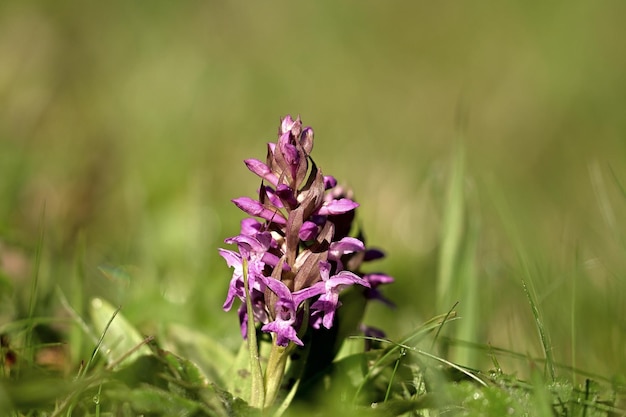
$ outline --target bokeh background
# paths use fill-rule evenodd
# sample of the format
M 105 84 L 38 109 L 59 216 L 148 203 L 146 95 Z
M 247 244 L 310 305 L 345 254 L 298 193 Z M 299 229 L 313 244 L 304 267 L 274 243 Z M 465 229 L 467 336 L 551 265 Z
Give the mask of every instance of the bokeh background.
M 398 305 L 395 310 L 373 304 L 366 319 L 397 340 L 426 320 L 451 308 L 436 304 L 437 266 L 451 160 L 462 145 L 465 157 L 466 216 L 479 224 L 475 266 L 479 286 L 480 326 L 471 341 L 509 349 L 531 358 L 543 354 L 521 278 L 531 281 L 558 362 L 608 376 L 626 373 L 625 206 L 626 163 L 626 55 L 624 51 L 626 3 L 618 1 L 523 2 L 390 2 L 370 1 L 262 2 L 166 1 L 56 2 L 11 0 L 0 3 L 0 256 L 2 276 L 0 319 L 4 323 L 26 316 L 38 240 L 43 236 L 36 314 L 63 315 L 55 288 L 59 287 L 82 314 L 97 295 L 122 306 L 124 315 L 146 333 L 164 334 L 169 323 L 183 324 L 235 347 L 240 343 L 236 315 L 220 310 L 231 273 L 216 254 L 224 239 L 237 233 L 242 215 L 228 200 L 254 194 L 259 181 L 241 163 L 247 157 L 265 158 L 265 143 L 274 139 L 281 116 L 298 115 L 317 132 L 313 156 L 324 172 L 351 186 L 361 206 L 360 218 L 370 244 L 386 249 L 388 259 L 375 266 L 397 277 L 386 293 Z M 506 372 L 527 367 L 531 359 L 509 362 L 500 357 Z M 463 294 L 456 309 L 463 315 Z

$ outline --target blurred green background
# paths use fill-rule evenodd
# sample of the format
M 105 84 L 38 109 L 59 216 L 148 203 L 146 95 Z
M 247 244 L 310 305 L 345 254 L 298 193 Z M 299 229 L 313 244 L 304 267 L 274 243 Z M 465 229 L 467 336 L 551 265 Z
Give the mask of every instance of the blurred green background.
M 526 2 L 410 2 L 350 1 L 286 2 L 138 1 L 87 2 L 5 1 L 0 4 L 0 257 L 2 278 L 1 323 L 25 317 L 42 217 L 45 231 L 36 314 L 63 316 L 54 288 L 58 285 L 78 310 L 87 309 L 89 297 L 98 295 L 123 305 L 123 313 L 144 332 L 162 334 L 168 323 L 181 323 L 236 346 L 240 342 L 236 316 L 220 310 L 231 273 L 216 253 L 224 238 L 237 234 L 242 215 L 228 200 L 255 193 L 259 181 L 244 168 L 243 158 L 265 158 L 265 143 L 274 140 L 280 117 L 297 113 L 317 132 L 313 158 L 320 167 L 354 189 L 369 244 L 384 248 L 389 258 L 373 267 L 394 274 L 397 282 L 385 292 L 398 305 L 395 310 L 372 304 L 366 319 L 397 339 L 431 317 L 452 307 L 436 305 L 436 278 L 446 186 L 458 143 L 465 145 L 467 218 L 480 220 L 474 270 L 479 283 L 480 326 L 472 341 L 510 349 L 527 356 L 541 356 L 541 346 L 520 279 L 532 281 L 557 361 L 606 375 L 626 372 L 626 264 L 623 185 L 626 181 L 626 55 L 624 51 L 626 3 L 618 1 Z M 509 372 L 521 365 L 501 359 Z M 457 309 L 463 317 L 463 294 Z

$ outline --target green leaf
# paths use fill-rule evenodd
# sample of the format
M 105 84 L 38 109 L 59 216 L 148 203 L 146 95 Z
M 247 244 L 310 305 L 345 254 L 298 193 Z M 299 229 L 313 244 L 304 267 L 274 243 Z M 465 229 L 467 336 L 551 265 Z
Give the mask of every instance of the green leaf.
M 231 351 L 227 349 L 217 340 L 212 338 L 204 333 L 177 324 L 168 327 L 168 337 L 176 348 L 175 351 L 180 353 L 192 360 L 197 364 L 211 381 L 221 386 L 227 386 L 226 381 L 230 382 L 227 377 L 228 372 L 233 366 L 236 356 Z
M 26 376 L 16 379 L 0 379 L 0 415 L 9 415 L 10 410 L 25 410 L 49 407 L 55 404 L 59 398 L 70 392 L 77 387 L 73 384 L 60 378 L 52 377 L 38 370 L 30 370 Z
M 207 386 L 208 382 L 201 370 L 192 362 L 184 358 L 178 356 L 168 351 L 160 350 L 159 355 L 170 368 L 172 372 L 176 377 L 179 380 L 183 382 L 188 386 L 199 387 Z
M 161 416 L 184 417 L 198 415 L 198 412 L 202 410 L 202 403 L 185 398 L 168 391 L 151 386 L 145 386 L 141 388 L 130 390 L 119 390 L 107 392 L 107 396 L 116 400 L 120 400 L 129 402 L 133 410 L 139 414 L 155 414 Z M 209 415 L 205 412 L 204 415 Z
M 241 398 L 248 402 L 250 398 L 251 382 L 249 353 L 247 341 L 243 341 L 233 363 L 232 367 L 228 373 L 226 379 L 228 382 L 227 388 L 233 395 Z
M 532 410 L 532 404 L 533 400 L 526 395 L 520 395 L 515 391 L 508 390 L 493 386 L 485 387 L 480 387 L 470 382 L 465 381 L 457 384 L 448 384 L 446 390 L 449 397 L 447 403 L 449 408 L 455 404 L 463 409 L 466 416 L 501 416 L 505 415 L 516 416 L 523 416 L 532 415 L 537 415 Z
M 119 362 L 126 365 L 143 355 L 151 354 L 150 350 L 144 343 L 145 339 L 139 333 L 121 314 L 117 313 L 118 309 L 116 309 L 103 299 L 95 298 L 91 300 L 90 309 L 90 313 L 96 333 L 104 334 L 101 348 L 109 365 Z
M 170 371 L 166 363 L 160 358 L 151 354 L 150 356 L 142 356 L 127 366 L 113 373 L 113 377 L 127 386 L 131 388 L 135 388 L 143 384 L 147 384 L 166 389 L 168 384 L 164 376 L 168 375 Z
M 364 409 L 363 412 L 364 417 L 391 417 L 400 415 L 411 412 L 436 407 L 437 401 L 434 396 L 427 394 L 415 399 L 405 400 L 397 400 L 387 401 L 383 403 L 373 405 L 371 409 Z
M 209 383 L 198 367 L 190 361 L 167 351 L 159 350 L 157 355 L 143 356 L 139 358 L 131 364 L 114 373 L 115 380 L 123 384 L 123 391 L 128 391 L 127 387 L 133 390 L 138 390 L 140 394 L 134 393 L 128 399 L 124 394 L 113 391 L 112 395 L 115 399 L 130 400 L 134 401 L 134 408 L 138 410 L 145 410 L 143 402 L 155 396 L 159 396 L 164 392 L 178 399 L 174 404 L 184 410 L 204 409 L 207 415 L 224 417 L 231 415 L 226 411 L 236 406 L 231 394 Z M 162 412 L 164 416 L 168 410 L 160 409 L 153 412 Z M 178 401 L 182 399 L 189 400 L 190 403 Z

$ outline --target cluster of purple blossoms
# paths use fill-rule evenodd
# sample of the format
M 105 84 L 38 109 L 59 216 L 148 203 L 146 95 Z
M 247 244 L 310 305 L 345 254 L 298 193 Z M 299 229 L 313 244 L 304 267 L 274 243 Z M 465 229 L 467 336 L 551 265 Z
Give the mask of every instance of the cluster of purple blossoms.
M 309 127 L 303 128 L 299 117 L 294 120 L 288 115 L 281 121 L 277 143 L 269 143 L 266 164 L 256 159 L 245 160 L 246 167 L 262 179 L 257 199 L 243 197 L 232 200 L 236 206 L 252 217 L 242 220 L 240 234 L 224 241 L 237 246 L 238 252 L 219 248 L 219 253 L 234 270 L 223 309 L 229 311 L 237 297 L 242 303 L 238 311 L 243 338 L 247 335 L 246 291 L 244 285 L 244 273 L 247 274 L 249 294 L 255 323 L 262 324 L 261 330 L 275 334 L 275 344 L 286 347 L 290 342 L 303 346 L 301 338 L 307 327 L 330 329 L 334 324 L 336 311 L 341 305 L 338 294 L 347 287 L 360 286 L 364 297 L 389 303 L 376 288 L 380 285 L 392 282 L 393 278 L 383 273 L 361 273 L 361 263 L 384 257 L 380 250 L 366 248 L 362 237 L 350 237 L 350 233 L 358 204 L 352 200 L 350 192 L 339 186 L 333 177 L 323 175 L 310 156 L 313 146 L 313 130 Z

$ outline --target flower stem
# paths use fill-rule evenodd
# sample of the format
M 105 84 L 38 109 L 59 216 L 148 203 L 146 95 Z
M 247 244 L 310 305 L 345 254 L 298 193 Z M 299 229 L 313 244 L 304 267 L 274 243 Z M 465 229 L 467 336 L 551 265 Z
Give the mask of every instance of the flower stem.
M 271 406 L 274 402 L 278 394 L 285 371 L 286 364 L 290 351 L 289 346 L 285 347 L 273 343 L 270 353 L 265 375 L 265 402 L 264 407 L 266 408 Z
M 247 259 L 243 258 L 243 272 L 244 288 L 246 296 L 247 320 L 248 318 L 247 329 L 247 338 L 249 354 L 249 363 L 251 375 L 251 381 L 250 406 L 257 408 L 263 408 L 265 401 L 265 391 L 263 383 L 262 371 L 259 356 L 253 312 L 249 288 Z

